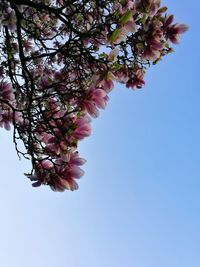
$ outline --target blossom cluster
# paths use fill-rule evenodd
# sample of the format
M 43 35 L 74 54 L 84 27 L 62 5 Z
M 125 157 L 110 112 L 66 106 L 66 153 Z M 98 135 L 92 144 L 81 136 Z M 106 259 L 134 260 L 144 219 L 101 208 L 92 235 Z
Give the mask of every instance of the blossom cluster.
M 0 126 L 8 130 L 13 124 L 14 134 L 14 141 L 18 155 L 30 159 L 32 164 L 32 171 L 25 175 L 33 182 L 32 186 L 48 185 L 55 191 L 74 190 L 78 188 L 77 181 L 84 173 L 81 167 L 86 161 L 78 155 L 78 142 L 91 134 L 91 119 L 99 116 L 99 110 L 105 108 L 109 99 L 108 94 L 114 89 L 114 82 L 124 83 L 127 88 L 140 89 L 145 83 L 144 78 L 147 67 L 158 62 L 164 56 L 173 50 L 169 43 L 178 44 L 180 35 L 188 29 L 184 24 L 174 23 L 174 16 L 167 14 L 167 7 L 162 7 L 160 0 L 126 0 L 102 1 L 34 0 L 2 0 L 0 4 L 0 30 L 1 34 L 0 53 Z M 18 148 L 18 139 L 24 143 L 24 152 Z

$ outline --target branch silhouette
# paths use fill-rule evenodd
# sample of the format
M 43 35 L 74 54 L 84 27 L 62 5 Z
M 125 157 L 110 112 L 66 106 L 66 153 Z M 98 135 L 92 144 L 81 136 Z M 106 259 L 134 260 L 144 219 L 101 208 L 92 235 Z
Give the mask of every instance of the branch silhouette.
M 147 69 L 150 65 L 155 64 L 164 56 L 173 51 L 169 43 L 178 44 L 179 36 L 188 29 L 184 24 L 174 23 L 173 15 L 167 15 L 167 7 L 161 7 L 159 0 L 116 0 L 112 1 L 48 0 L 1 0 L 0 7 L 0 35 L 0 126 L 8 130 L 13 127 L 13 139 L 17 154 L 31 160 L 32 170 L 26 176 L 33 182 L 32 186 L 49 185 L 53 191 L 75 190 L 79 187 L 76 181 L 85 172 L 80 168 L 86 161 L 80 157 L 77 149 L 79 141 L 91 134 L 91 119 L 99 116 L 99 109 L 104 109 L 109 99 L 108 95 L 114 86 L 114 81 L 124 84 L 129 88 L 138 89 L 145 85 L 144 76 Z M 20 139 L 24 145 L 24 152 L 19 148 L 18 143 Z

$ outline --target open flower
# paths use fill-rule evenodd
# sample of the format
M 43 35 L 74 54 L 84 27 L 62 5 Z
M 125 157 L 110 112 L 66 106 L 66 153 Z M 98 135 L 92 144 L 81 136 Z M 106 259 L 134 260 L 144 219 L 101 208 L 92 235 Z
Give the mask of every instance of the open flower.
M 1 110 L 1 107 L 0 110 L 0 127 L 2 127 L 6 129 L 6 130 L 10 130 L 11 127 L 10 126 L 13 120 L 13 118 L 12 120 L 13 116 L 11 110 Z
M 129 79 L 130 80 L 126 83 L 126 87 L 128 87 L 135 88 L 135 87 L 139 89 L 145 84 L 144 78 L 144 74 L 143 70 L 139 69 L 134 73 L 133 72 L 133 77 Z
M 1 98 L 6 101 L 11 102 L 15 99 L 14 95 L 12 91 L 12 85 L 10 83 L 2 81 L 1 83 L 0 81 L 0 98 Z
M 75 120 L 74 124 L 75 126 L 75 130 L 71 133 L 70 138 L 70 140 L 80 140 L 90 135 L 91 133 L 91 128 L 90 123 L 91 119 L 86 115 L 84 116 L 79 118 Z
M 185 32 L 188 30 L 188 26 L 184 24 L 178 24 L 180 23 L 173 24 L 174 16 L 172 15 L 168 15 L 170 16 L 167 16 L 164 22 L 164 28 L 166 32 L 167 36 L 172 43 L 177 44 L 179 43 L 180 34 L 184 33 Z
M 98 107 L 99 108 L 104 109 L 106 106 L 108 99 L 108 97 L 106 91 L 102 89 L 98 89 L 91 87 L 86 97 L 82 103 L 82 107 L 84 111 L 85 109 L 91 116 L 95 118 L 98 117 L 99 113 Z
M 172 43 L 177 44 L 179 43 L 180 34 L 181 34 L 187 31 L 188 30 L 188 26 L 184 24 L 177 24 L 179 23 L 175 24 L 171 26 L 169 26 L 167 32 L 169 39 Z

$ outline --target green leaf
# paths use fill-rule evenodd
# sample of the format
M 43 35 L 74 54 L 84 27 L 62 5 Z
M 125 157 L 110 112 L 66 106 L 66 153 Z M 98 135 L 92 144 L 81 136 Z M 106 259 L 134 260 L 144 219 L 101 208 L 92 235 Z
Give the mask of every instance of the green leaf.
M 167 48 L 169 48 L 169 43 L 166 43 L 165 46 Z
M 123 25 L 124 24 L 131 20 L 132 16 L 132 12 L 129 10 L 120 18 L 119 23 L 120 21 Z
M 116 43 L 115 42 L 118 38 L 120 36 L 121 32 L 119 28 L 118 28 L 116 29 L 115 30 L 111 35 L 110 40 L 112 43 Z
M 99 53 L 99 58 L 107 58 L 109 56 L 104 52 L 100 54 Z
M 120 69 L 121 69 L 121 65 L 116 62 L 111 65 L 111 69 L 116 71 Z
M 144 48 L 144 44 L 142 43 L 137 43 L 136 46 L 139 50 L 140 49 Z
M 12 52 L 8 52 L 8 58 L 9 60 L 12 59 L 13 53 Z
M 114 15 L 117 20 L 119 17 L 119 12 L 117 11 L 115 11 Z
M 124 5 L 126 4 L 126 0 L 121 0 L 121 4 Z
M 95 46 L 93 47 L 94 51 L 97 51 L 95 52 L 99 51 L 99 47 Z
M 166 12 L 168 8 L 167 7 L 163 7 L 159 9 L 158 12 L 158 13 L 162 13 Z
M 148 20 L 149 15 L 146 13 L 144 13 L 143 17 L 141 23 L 142 21 L 142 25 L 145 25 L 147 18 Z

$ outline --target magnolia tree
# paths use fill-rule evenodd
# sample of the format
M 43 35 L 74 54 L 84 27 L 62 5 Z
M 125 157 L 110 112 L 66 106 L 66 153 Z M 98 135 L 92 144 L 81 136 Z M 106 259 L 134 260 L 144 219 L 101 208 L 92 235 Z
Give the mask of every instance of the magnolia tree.
M 84 164 L 85 160 L 79 156 L 77 149 L 79 141 L 91 134 L 91 118 L 96 118 L 99 114 L 99 109 L 104 109 L 108 101 L 108 94 L 113 89 L 114 81 L 124 84 L 128 88 L 137 89 L 144 85 L 144 77 L 146 70 L 151 64 L 155 64 L 164 56 L 173 51 L 169 43 L 178 44 L 180 34 L 186 31 L 187 27 L 182 24 L 174 23 L 174 16 L 166 14 L 167 8 L 161 6 L 159 0 L 88 0 L 1 0 L 0 9 L 0 126 L 8 130 L 13 129 L 13 139 L 18 156 L 31 160 L 32 166 L 31 172 L 25 175 L 32 181 L 32 186 L 49 185 L 54 191 L 74 190 L 78 188 L 76 180 L 83 175 L 83 170 L 79 167 Z M 24 150 L 19 145 L 21 140 L 24 145 Z

